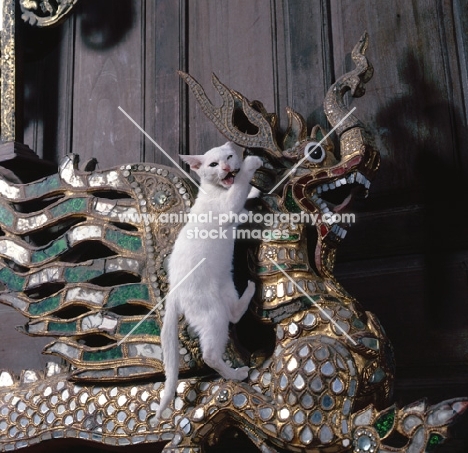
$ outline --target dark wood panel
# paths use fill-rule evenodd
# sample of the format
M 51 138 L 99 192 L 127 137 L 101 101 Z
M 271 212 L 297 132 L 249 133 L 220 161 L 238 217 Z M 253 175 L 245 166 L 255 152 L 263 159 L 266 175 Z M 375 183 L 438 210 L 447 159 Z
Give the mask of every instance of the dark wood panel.
M 141 15 L 144 11 L 144 2 L 102 0 L 98 2 L 83 0 L 76 11 L 77 17 L 75 48 L 74 100 L 73 125 L 73 152 L 80 154 L 83 160 L 93 157 L 97 158 L 101 169 L 118 164 L 143 160 L 144 154 L 144 138 L 140 130 L 118 109 L 120 105 L 140 127 L 144 119 L 143 72 L 143 51 L 145 38 Z
M 70 151 L 72 123 L 72 117 L 71 113 L 73 104 L 72 94 L 73 88 L 73 41 L 74 15 L 58 27 L 47 29 L 34 28 L 24 23 L 21 28 L 24 34 L 24 58 L 23 79 L 24 85 L 17 88 L 24 90 L 24 142 L 41 157 L 48 160 L 57 162 L 60 157 Z
M 326 93 L 333 82 L 333 65 L 331 43 L 331 18 L 327 0 L 319 0 L 314 2 L 306 1 L 292 1 L 284 2 L 283 12 L 286 30 L 285 35 L 285 42 L 286 59 L 277 58 L 287 66 L 283 69 L 287 75 L 283 85 L 277 89 L 287 91 L 287 105 L 297 111 L 306 119 L 309 129 L 317 123 L 328 129 L 330 127 L 323 112 L 323 101 Z
M 269 2 L 242 0 L 219 0 L 215 2 L 204 0 L 189 3 L 188 20 L 189 31 L 188 52 L 188 70 L 205 88 L 208 95 L 217 106 L 221 103 L 219 97 L 211 85 L 211 74 L 215 73 L 223 83 L 245 95 L 250 100 L 257 99 L 263 102 L 268 111 L 273 111 L 275 107 L 275 87 L 272 28 L 272 12 Z M 193 97 L 189 96 L 190 149 L 186 151 L 191 154 L 202 153 L 213 146 L 217 146 L 227 141 L 204 116 Z
M 448 209 L 442 212 L 437 212 L 436 203 L 433 207 L 429 204 L 428 206 L 418 205 L 412 205 L 372 211 L 360 211 L 354 208 L 355 222 L 349 229 L 345 240 L 340 246 L 338 253 L 339 259 L 344 262 L 369 258 L 399 256 L 418 253 L 428 256 L 435 255 L 446 255 L 456 251 L 468 248 L 468 228 L 461 219 L 465 216 L 466 207 L 458 209 Z
M 174 1 L 168 2 L 163 0 L 153 1 L 146 1 L 146 10 L 145 27 L 146 31 L 145 75 L 145 129 L 151 138 L 171 157 L 178 163 L 178 155 L 186 146 L 185 129 L 186 89 L 177 73 L 179 69 L 185 70 L 185 45 L 186 33 L 185 26 L 186 14 L 185 1 L 178 2 Z M 150 139 L 146 139 L 144 160 L 173 166 L 173 164 Z
M 17 326 L 23 326 L 25 323 L 25 318 L 10 307 L 0 305 L 0 316 L 1 320 L 0 327 L 0 369 L 11 371 L 19 376 L 22 370 L 44 370 L 47 362 L 58 362 L 57 357 L 42 355 L 41 352 L 44 346 L 52 341 L 50 338 L 39 338 L 29 337 L 19 332 L 14 328 Z
M 379 317 L 395 347 L 396 361 L 399 368 L 415 374 L 450 377 L 444 374 L 444 370 L 463 366 L 464 373 L 468 372 L 465 361 L 468 357 L 468 306 L 465 301 L 468 290 L 468 250 L 430 258 L 423 255 L 415 255 L 391 258 L 341 263 L 337 266 L 337 278 L 350 293 L 359 300 L 366 309 L 373 312 Z
M 451 13 L 445 2 L 427 0 L 414 2 L 403 2 L 393 1 L 382 3 L 360 1 L 350 2 L 331 2 L 333 21 L 333 45 L 336 75 L 340 74 L 351 67 L 349 51 L 352 45 L 366 29 L 370 34 L 370 44 L 368 55 L 375 68 L 374 78 L 369 82 L 365 97 L 351 103 L 357 107 L 356 114 L 366 122 L 377 137 L 377 143 L 382 155 L 382 168 L 374 188 L 375 192 L 385 192 L 401 189 L 419 191 L 419 199 L 424 198 L 429 185 L 434 183 L 433 178 L 439 176 L 448 190 L 455 189 L 451 181 L 461 176 L 460 167 L 459 137 L 456 132 L 462 107 L 462 93 L 459 74 L 452 71 L 457 66 L 453 29 L 448 26 L 454 20 L 448 17 Z

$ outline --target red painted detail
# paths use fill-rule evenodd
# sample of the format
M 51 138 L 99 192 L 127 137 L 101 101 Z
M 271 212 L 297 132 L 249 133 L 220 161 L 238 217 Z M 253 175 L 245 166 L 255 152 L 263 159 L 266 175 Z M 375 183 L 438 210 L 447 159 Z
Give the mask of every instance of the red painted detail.
M 321 178 L 323 178 L 328 177 L 328 173 L 324 171 L 317 173 L 315 176 L 316 179 Z
M 357 166 L 362 160 L 362 156 L 359 155 L 354 157 L 351 160 L 346 163 L 346 168 L 348 169 L 354 166 Z
M 327 227 L 323 224 L 321 224 L 320 227 L 320 233 L 322 237 L 326 236 L 328 232 L 328 231 Z
M 341 175 L 345 173 L 346 169 L 347 168 L 341 167 L 337 168 L 336 168 L 332 170 L 332 174 L 335 175 Z

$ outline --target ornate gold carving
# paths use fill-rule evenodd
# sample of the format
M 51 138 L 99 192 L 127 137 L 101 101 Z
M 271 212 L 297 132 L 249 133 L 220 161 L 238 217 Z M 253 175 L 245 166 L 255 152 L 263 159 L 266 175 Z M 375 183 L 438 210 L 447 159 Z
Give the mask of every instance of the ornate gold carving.
M 77 156 L 66 156 L 58 174 L 29 184 L 15 184 L 0 178 L 0 226 L 5 235 L 0 238 L 0 278 L 6 289 L 0 293 L 0 301 L 17 309 L 29 319 L 24 329 L 31 335 L 46 335 L 58 338 L 45 349 L 72 364 L 71 368 L 52 367 L 42 373 L 26 370 L 18 379 L 6 371 L 0 374 L 0 450 L 15 450 L 55 437 L 86 439 L 113 445 L 165 442 L 164 453 L 202 453 L 206 445 L 215 444 L 228 426 L 238 427 L 263 452 L 276 453 L 276 447 L 293 452 L 355 453 L 374 452 L 423 453 L 444 440 L 450 423 L 468 408 L 468 397 L 449 400 L 430 407 L 423 401 L 401 408 L 390 404 L 395 367 L 392 347 L 376 316 L 368 312 L 337 282 L 333 270 L 337 247 L 346 234 L 346 224 L 325 221 L 326 214 L 341 212 L 359 189 L 365 194 L 378 167 L 378 154 L 359 119 L 350 117 L 346 130 L 338 130 L 340 148 L 335 155 L 330 141 L 319 147 L 316 142 L 325 132 L 316 126 L 309 135 L 301 116 L 289 110 L 290 126 L 280 143 L 291 148 L 280 150 L 273 136 L 277 121 L 257 103 L 213 80 L 225 101 L 220 110 L 214 109 L 193 77 L 183 75 L 218 128 L 239 144 L 250 146 L 247 152 L 261 155 L 269 172 L 256 185 L 267 190 L 251 207 L 253 214 L 269 214 L 274 218 L 270 226 L 252 223 L 251 230 L 262 228 L 262 240 L 248 251 L 249 277 L 258 283 L 251 309 L 257 327 L 269 323 L 276 336 L 260 351 L 246 351 L 233 333 L 225 358 L 236 366 L 249 363 L 251 369 L 245 382 L 225 381 L 202 366 L 197 338 L 182 324 L 180 331 L 180 364 L 186 377 L 180 380 L 173 402 L 158 421 L 154 417 L 163 390 L 158 328 L 162 320 L 163 298 L 167 291 L 166 261 L 183 220 L 176 219 L 191 207 L 195 195 L 187 179 L 169 167 L 135 163 L 104 171 L 78 171 Z M 332 125 L 339 125 L 344 91 L 369 80 L 370 65 L 363 57 L 365 37 L 352 52 L 358 67 L 330 88 L 325 104 Z M 259 128 L 259 136 L 242 133 L 232 115 L 236 107 Z M 300 216 L 316 214 L 316 252 L 307 244 L 315 237 Z M 45 244 L 33 244 L 35 235 L 55 233 L 60 225 L 61 234 Z M 387 445 L 394 432 L 407 437 L 408 443 L 402 448 Z M 87 344 L 90 333 L 107 339 L 110 344 Z M 66 316 L 65 308 L 85 307 L 87 312 Z M 108 249 L 102 256 L 89 255 L 91 241 L 95 250 Z M 175 224 L 163 221 L 163 214 L 175 214 Z M 148 311 L 145 316 L 129 310 L 137 305 Z M 333 202 L 325 196 L 339 188 Z M 34 212 L 31 207 L 34 200 L 43 202 Z M 30 207 L 26 213 L 16 208 L 25 205 Z
M 78 2 L 78 0 L 63 0 L 59 1 L 39 0 L 20 0 L 20 5 L 22 13 L 22 19 L 31 25 L 39 27 L 46 27 L 56 25 L 62 22 Z
M 4 0 L 3 5 L 3 20 L 1 34 L 1 63 L 0 67 L 1 75 L 1 88 L 0 113 L 1 119 L 0 129 L 2 142 L 14 141 L 16 137 L 15 130 L 16 96 L 16 68 L 15 63 L 16 59 L 15 50 L 15 0 Z

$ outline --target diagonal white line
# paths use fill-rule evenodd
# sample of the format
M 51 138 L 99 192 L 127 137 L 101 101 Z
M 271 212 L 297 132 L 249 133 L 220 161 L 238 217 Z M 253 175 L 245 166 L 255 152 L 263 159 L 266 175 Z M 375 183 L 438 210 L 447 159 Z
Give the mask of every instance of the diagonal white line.
M 205 195 L 206 191 L 202 189 L 198 183 L 166 152 L 164 150 L 139 124 L 120 106 L 118 106 L 118 109 L 127 116 L 128 119 L 147 137 L 162 153 L 188 177 Z
M 287 277 L 289 281 L 291 281 L 296 288 L 313 304 L 317 307 L 321 314 L 323 314 L 335 327 L 355 345 L 358 343 L 346 333 L 328 314 L 328 313 L 319 306 L 300 286 L 282 269 L 276 261 L 269 257 L 268 258 L 277 268 L 279 270 Z
M 327 133 L 317 145 L 307 152 L 307 154 L 300 161 L 296 163 L 286 175 L 267 193 L 272 194 L 275 189 L 292 173 L 303 163 L 310 154 L 312 152 L 319 146 L 320 146 L 325 139 L 337 129 L 348 116 L 352 114 L 352 113 L 357 107 L 353 107 L 335 126 L 334 128 Z
M 181 281 L 170 290 L 168 294 L 148 313 L 146 314 L 144 318 L 141 319 L 139 323 L 137 323 L 125 337 L 116 344 L 119 346 L 138 328 L 140 324 L 146 320 L 155 310 L 159 308 L 167 297 L 174 291 L 206 260 L 206 258 L 202 258 L 198 263 Z

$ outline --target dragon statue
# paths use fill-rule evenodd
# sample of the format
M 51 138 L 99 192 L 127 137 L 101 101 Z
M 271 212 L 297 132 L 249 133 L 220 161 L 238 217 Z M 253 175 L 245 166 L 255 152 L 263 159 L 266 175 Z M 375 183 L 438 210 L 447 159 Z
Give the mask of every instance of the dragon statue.
M 343 95 L 362 96 L 374 70 L 365 56 L 369 38 L 365 33 L 352 52 L 355 69 L 339 78 L 328 91 L 323 107 L 332 129 L 329 133 L 317 125 L 309 135 L 304 117 L 288 108 L 289 128 L 280 135 L 276 115 L 268 113 L 259 101 L 251 102 L 213 77 L 213 83 L 224 103 L 215 108 L 198 82 L 190 74 L 180 73 L 206 115 L 225 137 L 264 159 L 264 166 L 258 170 L 252 182 L 262 194 L 250 202 L 251 213 L 271 214 L 275 220 L 269 229 L 254 221 L 238 226 L 252 232 L 261 230 L 261 237 L 247 242 L 238 274 L 257 281 L 257 291 L 247 316 L 251 331 L 262 333 L 260 341 L 245 341 L 245 330 L 233 328 L 225 359 L 235 366 L 248 365 L 252 368 L 245 382 L 224 381 L 203 364 L 196 336 L 182 321 L 180 327 L 180 360 L 181 378 L 173 402 L 158 421 L 154 416 L 165 385 L 159 336 L 168 288 L 166 269 L 171 248 L 196 195 L 196 187 L 184 173 L 175 168 L 147 163 L 128 164 L 100 172 L 90 166 L 80 170 L 78 155 L 67 155 L 57 173 L 24 185 L 0 178 L 0 262 L 1 302 L 16 309 L 29 320 L 21 329 L 27 335 L 54 337 L 43 353 L 58 356 L 61 362 L 51 362 L 45 371 L 24 370 L 19 377 L 6 370 L 0 373 L 0 451 L 15 451 L 51 439 L 62 438 L 88 440 L 110 446 L 153 444 L 165 453 L 197 453 L 217 444 L 227 427 L 237 428 L 262 452 L 381 453 L 400 452 L 419 453 L 432 451 L 447 438 L 449 427 L 468 407 L 468 398 L 456 398 L 430 406 L 425 399 L 401 408 L 391 402 L 395 363 L 392 347 L 375 315 L 365 310 L 336 280 L 333 271 L 337 247 L 346 234 L 347 224 L 334 222 L 356 197 L 366 194 L 379 164 L 379 156 L 366 129 L 346 106 Z M 317 215 L 315 225 L 294 221 L 303 213 Z M 391 446 L 394 435 L 405 438 L 404 444 Z M 338 150 L 329 135 L 334 131 L 339 142 Z M 165 219 L 173 213 L 178 220 L 168 223 Z

